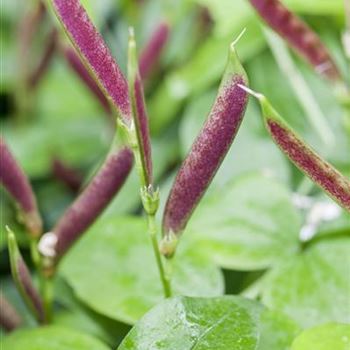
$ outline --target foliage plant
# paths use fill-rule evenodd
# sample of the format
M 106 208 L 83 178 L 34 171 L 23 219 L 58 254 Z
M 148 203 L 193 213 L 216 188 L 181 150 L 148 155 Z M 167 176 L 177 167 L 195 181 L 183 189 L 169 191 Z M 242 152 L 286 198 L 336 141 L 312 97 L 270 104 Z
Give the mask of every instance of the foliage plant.
M 21 11 L 5 4 L 5 20 L 16 28 L 18 44 L 16 78 L 3 76 L 3 99 L 13 93 L 15 109 L 4 118 L 0 143 L 1 220 L 2 278 L 0 300 L 1 350 L 119 349 L 318 350 L 350 350 L 350 124 L 349 49 L 350 17 L 348 0 L 325 3 L 270 0 L 214 1 L 201 0 L 171 1 L 30 0 Z M 91 111 L 106 118 L 88 117 Z M 74 107 L 82 117 L 74 117 Z

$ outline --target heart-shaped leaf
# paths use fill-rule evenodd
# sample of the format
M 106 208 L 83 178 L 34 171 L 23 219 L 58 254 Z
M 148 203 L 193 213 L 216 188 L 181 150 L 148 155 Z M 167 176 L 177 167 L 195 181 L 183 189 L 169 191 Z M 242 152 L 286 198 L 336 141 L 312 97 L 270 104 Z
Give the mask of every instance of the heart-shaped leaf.
M 150 241 L 147 235 L 147 226 L 144 219 L 133 217 L 108 217 L 100 219 L 73 248 L 62 261 L 61 269 L 63 275 L 74 290 L 77 296 L 93 309 L 112 318 L 131 324 L 136 321 L 153 306 L 162 299 L 162 289 Z M 222 276 L 219 270 L 204 259 L 192 248 L 183 246 L 174 262 L 173 271 L 173 289 L 176 294 L 195 296 L 214 296 L 221 295 L 223 291 L 223 283 Z

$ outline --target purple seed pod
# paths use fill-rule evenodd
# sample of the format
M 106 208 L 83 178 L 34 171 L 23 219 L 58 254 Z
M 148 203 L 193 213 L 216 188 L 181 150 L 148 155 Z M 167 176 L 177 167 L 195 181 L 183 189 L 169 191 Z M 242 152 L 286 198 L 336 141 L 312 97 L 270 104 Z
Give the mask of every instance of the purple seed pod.
M 180 235 L 187 223 L 192 213 L 208 187 L 225 156 L 238 130 L 245 112 L 248 99 L 248 94 L 237 86 L 240 84 L 248 84 L 245 72 L 239 61 L 234 48 L 234 43 L 230 48 L 229 58 L 225 71 L 215 102 L 203 127 L 181 167 L 177 175 L 167 201 L 163 217 L 163 234 L 165 242 L 172 235 Z M 166 255 L 170 255 L 174 252 L 162 252 Z
M 28 84 L 30 88 L 35 88 L 38 84 L 41 79 L 45 74 L 45 73 L 49 67 L 57 47 L 57 31 L 58 30 L 54 29 L 49 33 L 48 37 L 43 55 L 36 69 L 33 71 L 28 80 Z
M 83 178 L 81 174 L 75 169 L 70 167 L 61 160 L 59 158 L 55 157 L 52 162 L 52 170 L 54 177 L 60 181 L 64 184 L 73 192 L 78 192 L 81 187 L 83 182 Z
M 0 324 L 1 328 L 2 328 L 8 332 L 10 332 L 21 326 L 21 325 L 23 321 L 22 319 L 13 306 L 7 299 L 4 294 L 0 291 Z
M 91 75 L 87 68 L 86 69 L 80 58 L 72 48 L 66 46 L 62 48 L 62 50 L 65 58 L 72 69 L 95 96 L 108 115 L 111 114 L 111 108 L 110 104 L 108 100 L 94 79 Z
M 0 136 L 0 181 L 6 190 L 10 193 L 17 203 L 20 209 L 21 215 L 29 233 L 34 237 L 40 236 L 42 232 L 42 222 L 38 210 L 35 197 L 28 179 L 20 167 L 11 153 L 4 140 Z
M 243 86 L 241 86 L 244 90 L 249 92 L 257 98 L 261 104 L 262 112 L 267 129 L 275 142 L 279 147 L 296 166 L 341 206 L 350 212 L 350 180 L 337 171 L 333 166 L 324 160 L 298 136 L 271 105 L 266 97 Z
M 143 80 L 147 78 L 151 72 L 154 66 L 158 61 L 163 49 L 166 44 L 168 40 L 170 31 L 170 27 L 168 23 L 162 20 L 158 25 L 154 32 L 153 32 L 151 37 L 141 52 L 140 56 L 139 65 L 140 75 Z
M 293 13 L 286 8 L 279 0 L 249 0 L 252 5 L 269 26 L 288 42 L 290 46 L 294 48 L 301 56 L 313 66 L 314 66 L 317 72 L 331 80 L 340 80 L 341 76 L 337 67 L 327 49 L 318 36 L 309 26 Z
M 132 151 L 125 147 L 118 151 L 114 150 L 109 154 L 98 172 L 91 181 L 74 202 L 65 212 L 61 218 L 51 231 L 43 236 L 39 244 L 39 250 L 43 255 L 53 259 L 57 262 L 90 225 L 94 222 L 120 189 L 130 173 L 133 163 L 133 156 Z
M 32 279 L 28 268 L 22 257 L 18 247 L 14 233 L 6 226 L 8 233 L 8 243 L 10 259 L 11 271 L 15 284 L 25 303 L 28 308 L 40 323 L 45 323 L 45 315 L 41 298 L 32 281 Z
M 128 74 L 129 88 L 129 95 L 131 100 L 133 121 L 134 122 L 137 140 L 138 150 L 141 159 L 142 167 L 141 171 L 143 180 L 142 179 L 143 185 L 147 187 L 152 184 L 152 166 L 151 147 L 147 113 L 144 98 L 143 87 L 139 71 L 136 50 L 136 43 L 134 37 L 133 29 L 130 29 L 129 40 Z
M 76 49 L 79 51 L 84 63 L 92 73 L 98 84 L 107 96 L 113 103 L 121 118 L 126 125 L 129 125 L 131 118 L 131 108 L 128 93 L 128 84 L 119 67 L 115 61 L 109 49 L 88 16 L 85 10 L 79 0 L 51 0 L 54 9 L 65 30 Z

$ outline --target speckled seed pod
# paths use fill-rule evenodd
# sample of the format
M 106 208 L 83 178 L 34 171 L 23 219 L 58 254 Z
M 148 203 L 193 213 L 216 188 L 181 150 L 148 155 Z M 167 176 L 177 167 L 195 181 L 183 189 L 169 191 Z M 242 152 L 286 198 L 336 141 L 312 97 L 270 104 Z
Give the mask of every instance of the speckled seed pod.
M 8 332 L 10 332 L 21 326 L 22 322 L 23 322 L 22 319 L 13 306 L 6 298 L 0 290 L 0 324 L 1 328 L 2 328 Z
M 162 20 L 158 25 L 152 34 L 151 37 L 142 50 L 140 56 L 139 65 L 140 75 L 142 79 L 146 79 L 149 75 L 154 67 L 158 62 L 161 54 L 168 40 L 170 31 L 170 27 L 168 23 Z
M 57 31 L 58 30 L 54 29 L 48 34 L 48 36 L 45 48 L 42 56 L 35 70 L 33 71 L 28 80 L 28 84 L 30 88 L 35 88 L 38 84 L 41 79 L 45 74 L 47 71 L 54 56 L 56 50 L 57 44 Z
M 86 69 L 79 56 L 72 48 L 66 46 L 62 48 L 63 54 L 69 65 L 72 69 L 87 87 L 97 99 L 100 103 L 104 110 L 109 114 L 111 113 L 111 108 L 110 104 L 108 100 L 88 70 Z
M 137 149 L 140 155 L 142 166 L 141 173 L 143 185 L 147 187 L 152 184 L 152 166 L 151 147 L 147 113 L 144 98 L 143 87 L 139 71 L 137 58 L 136 47 L 133 31 L 130 28 L 128 58 L 128 72 L 129 92 L 132 108 L 132 114 L 135 127 L 137 142 L 138 146 Z
M 129 175 L 133 162 L 133 158 L 132 151 L 126 147 L 118 151 L 114 150 L 108 156 L 98 172 L 72 205 L 67 209 L 61 218 L 51 231 L 56 237 L 53 247 L 54 251 L 51 257 L 58 261 L 73 244 L 97 218 L 120 189 Z M 40 248 L 43 246 L 39 243 L 39 248 L 44 256 L 48 254 Z M 46 233 L 41 240 L 45 240 Z
M 12 276 L 17 288 L 30 312 L 33 314 L 40 323 L 45 323 L 45 317 L 42 300 L 38 292 L 34 286 L 29 270 L 24 261 L 19 250 L 14 233 L 8 229 L 8 241 L 10 260 L 11 270 Z
M 250 2 L 259 14 L 269 26 L 279 34 L 306 60 L 313 66 L 314 66 L 317 72 L 331 80 L 340 80 L 341 78 L 339 71 L 327 49 L 318 36 L 309 26 L 293 13 L 286 8 L 279 0 L 250 0 Z
M 225 156 L 238 130 L 245 112 L 248 98 L 247 93 L 237 86 L 237 84 L 247 84 L 247 78 L 243 68 L 240 63 L 232 44 L 230 49 L 228 62 L 226 68 L 215 102 L 203 127 L 181 167 L 177 175 L 166 204 L 163 219 L 163 236 L 166 238 L 174 234 L 178 236 L 184 229 L 193 211 L 196 207 L 208 187 Z M 165 255 L 171 255 L 171 252 L 164 252 Z
M 261 105 L 263 115 L 266 127 L 275 142 L 279 147 L 298 168 L 321 188 L 343 208 L 350 212 L 350 180 L 337 171 L 333 166 L 324 160 L 297 135 L 293 130 L 276 111 L 271 105 L 265 96 L 252 92 L 258 99 Z
M 11 153 L 4 140 L 0 136 L 0 182 L 16 201 L 20 210 L 21 217 L 29 233 L 34 237 L 40 236 L 42 232 L 42 222 L 38 211 L 35 197 L 28 179 Z
M 109 49 L 104 42 L 103 39 L 91 21 L 79 0 L 51 0 L 54 9 L 65 30 L 73 44 L 79 52 L 84 63 L 91 72 L 107 98 L 111 100 L 124 123 L 127 125 L 131 122 L 131 108 L 128 95 L 128 84 L 119 67 L 115 61 Z

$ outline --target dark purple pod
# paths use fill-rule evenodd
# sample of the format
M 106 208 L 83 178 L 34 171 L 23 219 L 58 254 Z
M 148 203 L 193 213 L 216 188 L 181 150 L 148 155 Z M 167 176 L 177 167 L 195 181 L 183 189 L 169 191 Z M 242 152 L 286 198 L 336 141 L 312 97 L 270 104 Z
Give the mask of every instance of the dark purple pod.
M 120 189 L 130 173 L 133 163 L 133 155 L 131 150 L 125 147 L 120 150 L 114 150 L 110 152 L 103 164 L 95 176 L 70 207 L 68 208 L 52 230 L 44 235 L 39 243 L 39 249 L 42 254 L 57 261 L 61 258 L 72 245 L 97 218 Z
M 250 0 L 250 2 L 259 14 L 271 28 L 284 38 L 299 54 L 313 66 L 314 66 L 317 72 L 331 80 L 340 80 L 341 76 L 338 69 L 325 45 L 322 42 L 318 36 L 309 26 L 293 13 L 289 10 L 278 0 Z
M 57 30 L 53 29 L 48 35 L 47 41 L 45 47 L 43 54 L 37 66 L 33 72 L 31 74 L 28 80 L 28 84 L 30 88 L 35 88 L 38 84 L 41 79 L 45 74 L 50 65 L 51 62 L 57 47 Z
M 51 0 L 54 9 L 65 30 L 73 44 L 81 56 L 84 63 L 92 73 L 98 84 L 108 99 L 110 99 L 115 107 L 124 123 L 128 126 L 131 120 L 131 108 L 128 93 L 128 84 L 119 67 L 115 61 L 109 49 L 88 16 L 85 10 L 79 0 Z
M 248 84 L 245 72 L 239 61 L 232 43 L 227 65 L 215 102 L 203 127 L 181 167 L 177 175 L 167 201 L 163 217 L 163 235 L 167 241 L 171 234 L 180 235 L 187 223 L 193 211 L 196 207 L 208 187 L 225 156 L 238 130 L 245 112 L 248 99 L 247 93 L 237 86 L 237 84 Z M 171 256 L 171 251 L 165 253 Z
M 0 136 L 0 182 L 12 196 L 18 204 L 23 221 L 27 228 L 29 233 L 34 237 L 40 236 L 42 232 L 42 222 L 39 214 L 35 197 L 28 179 L 11 153 L 4 140 Z
M 149 75 L 154 67 L 157 63 L 162 52 L 164 47 L 168 40 L 170 31 L 170 27 L 168 23 L 162 20 L 158 25 L 152 34 L 151 37 L 142 50 L 140 54 L 139 67 L 141 79 L 146 79 Z
M 8 232 L 8 243 L 10 259 L 11 271 L 13 278 L 17 288 L 23 299 L 27 307 L 40 323 L 45 323 L 45 315 L 42 301 L 40 296 L 38 292 L 34 286 L 29 270 L 26 264 L 23 259 L 18 247 L 14 233 L 7 228 Z
M 2 328 L 8 332 L 10 332 L 21 326 L 21 325 L 23 321 L 22 319 L 13 306 L 7 299 L 4 294 L 0 291 L 0 324 L 1 328 Z
M 128 72 L 129 92 L 132 108 L 132 114 L 135 127 L 137 141 L 137 150 L 139 154 L 142 165 L 141 173 L 143 186 L 147 187 L 152 184 L 152 163 L 151 148 L 149 126 L 144 97 L 143 87 L 139 71 L 136 50 L 136 43 L 134 37 L 133 30 L 130 28 L 128 58 Z
M 322 158 L 298 136 L 271 105 L 265 96 L 250 90 L 243 86 L 241 87 L 246 91 L 248 91 L 258 99 L 261 106 L 266 127 L 275 142 L 279 147 L 296 166 L 341 206 L 345 209 L 350 212 L 350 180 L 337 171 L 333 166 Z
M 90 73 L 85 67 L 80 58 L 72 48 L 66 46 L 62 48 L 62 50 L 65 58 L 72 69 L 97 99 L 108 115 L 111 113 L 111 108 L 110 104 L 108 100 Z
M 65 185 L 73 192 L 78 192 L 81 187 L 83 182 L 83 178 L 82 176 L 76 169 L 72 168 L 66 164 L 61 160 L 59 158 L 55 157 L 52 162 L 52 170 L 54 177 Z

